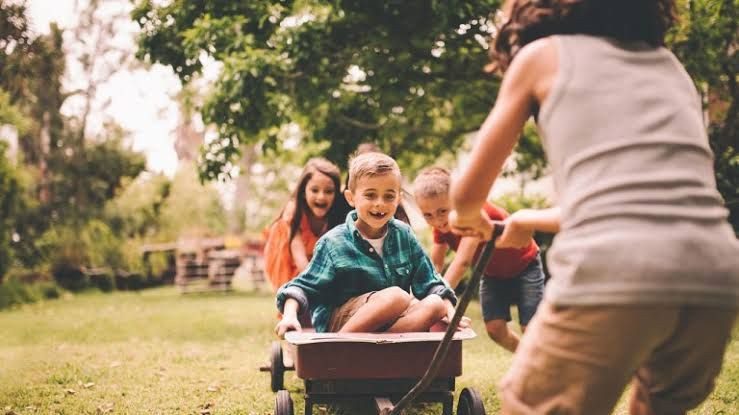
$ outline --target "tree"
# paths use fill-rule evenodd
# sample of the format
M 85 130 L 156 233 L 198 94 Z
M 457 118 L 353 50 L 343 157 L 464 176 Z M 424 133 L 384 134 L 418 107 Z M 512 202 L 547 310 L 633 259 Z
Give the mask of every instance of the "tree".
M 457 148 L 464 133 L 474 131 L 492 106 L 499 83 L 480 71 L 486 61 L 486 43 L 493 30 L 492 16 L 501 2 L 493 0 L 471 2 L 331 0 L 223 2 L 212 0 L 197 2 L 177 0 L 158 6 L 148 0 L 140 1 L 132 15 L 141 28 L 138 58 L 171 66 L 186 84 L 203 69 L 204 56 L 224 65 L 211 93 L 202 108 L 204 121 L 217 126 L 220 138 L 207 144 L 201 166 L 201 176 L 210 179 L 225 177 L 245 144 L 258 144 L 266 154 L 282 151 L 285 144 L 280 133 L 290 121 L 299 124 L 308 142 L 326 142 L 321 153 L 342 165 L 359 142 L 374 141 L 406 166 L 415 166 Z M 709 116 L 708 131 L 716 159 L 716 183 L 731 212 L 730 220 L 739 233 L 739 155 L 735 147 L 739 131 L 737 116 L 738 31 L 737 0 L 677 0 L 679 21 L 668 37 L 668 45 L 684 63 L 705 98 Z M 522 169 L 532 178 L 542 173 L 545 163 L 538 137 L 529 130 L 517 149 L 516 170 Z
M 21 184 L 14 167 L 7 158 L 5 153 L 7 147 L 6 143 L 0 140 L 0 281 L 12 262 L 13 256 L 13 251 L 11 245 L 12 240 L 15 233 L 15 217 L 22 209 L 22 195 L 23 191 Z
M 222 2 L 213 0 L 198 2 L 178 0 L 159 6 L 146 0 L 138 4 L 131 16 L 141 27 L 138 57 L 171 66 L 185 83 L 202 70 L 203 57 L 213 58 L 224 65 L 203 110 L 204 121 L 217 127 L 220 138 L 207 144 L 201 167 L 202 176 L 209 179 L 224 177 L 237 158 L 242 145 L 258 143 L 266 153 L 283 150 L 280 131 L 291 122 L 299 124 L 307 141 L 327 143 L 322 154 L 342 165 L 360 142 L 373 141 L 402 162 L 412 153 L 431 159 L 458 144 L 464 134 L 477 128 L 492 104 L 499 83 L 482 72 L 486 59 L 487 38 L 492 28 L 490 17 L 500 2 L 495 0 L 473 2 L 451 1 L 276 1 Z

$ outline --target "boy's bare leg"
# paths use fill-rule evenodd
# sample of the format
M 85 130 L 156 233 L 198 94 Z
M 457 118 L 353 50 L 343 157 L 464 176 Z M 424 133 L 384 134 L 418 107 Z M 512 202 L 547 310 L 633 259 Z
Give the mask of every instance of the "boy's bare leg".
M 390 287 L 372 294 L 365 304 L 359 308 L 356 312 L 341 328 L 338 332 L 370 332 L 375 331 L 395 321 L 408 307 L 412 298 L 409 293 L 398 287 Z
M 429 330 L 433 325 L 446 316 L 447 309 L 443 299 L 436 295 L 430 295 L 420 301 L 414 301 L 407 309 L 387 331 L 390 332 L 424 332 Z
M 486 330 L 490 338 L 502 347 L 514 353 L 519 343 L 519 336 L 508 328 L 507 322 L 503 319 L 494 319 L 489 321 L 485 322 Z M 526 327 L 522 326 L 522 332 Z

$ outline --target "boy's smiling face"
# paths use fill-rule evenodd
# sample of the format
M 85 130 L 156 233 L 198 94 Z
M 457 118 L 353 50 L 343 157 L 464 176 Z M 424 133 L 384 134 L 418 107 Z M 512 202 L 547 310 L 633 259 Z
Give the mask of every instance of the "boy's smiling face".
M 448 195 L 439 195 L 431 197 L 416 197 L 416 203 L 421 211 L 425 220 L 426 220 L 429 225 L 441 232 L 450 232 L 451 228 L 450 229 L 448 218 L 451 207 Z
M 347 201 L 357 210 L 358 218 L 356 225 L 359 231 L 365 236 L 371 239 L 379 238 L 384 234 L 386 225 L 393 217 L 400 202 L 400 181 L 397 175 L 391 172 L 387 174 L 361 177 L 357 180 L 354 191 L 348 189 L 345 193 Z

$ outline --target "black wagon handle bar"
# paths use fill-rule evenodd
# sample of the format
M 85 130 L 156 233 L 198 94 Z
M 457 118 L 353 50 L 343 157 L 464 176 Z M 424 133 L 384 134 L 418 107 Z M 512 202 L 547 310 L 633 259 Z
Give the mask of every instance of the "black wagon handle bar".
M 381 415 L 397 415 L 424 391 L 435 377 L 441 365 L 446 356 L 452 339 L 472 297 L 472 292 L 479 282 L 484 272 L 486 266 L 489 262 L 494 250 L 497 238 L 503 233 L 504 227 L 503 223 L 495 223 L 491 239 L 486 243 L 473 271 L 469 282 L 456 306 L 454 315 L 448 326 L 443 338 L 436 350 L 429 367 L 423 376 L 413 388 L 395 405 L 390 409 L 384 409 Z

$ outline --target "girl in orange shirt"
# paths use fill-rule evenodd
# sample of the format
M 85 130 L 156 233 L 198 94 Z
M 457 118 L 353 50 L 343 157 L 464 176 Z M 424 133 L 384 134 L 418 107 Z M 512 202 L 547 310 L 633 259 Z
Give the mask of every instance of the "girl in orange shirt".
M 328 160 L 321 158 L 313 158 L 307 162 L 290 200 L 270 227 L 264 251 L 265 269 L 274 291 L 278 290 L 281 285 L 291 280 L 305 268 L 310 260 L 317 240 L 327 231 L 343 221 L 337 198 L 341 198 L 339 168 Z

